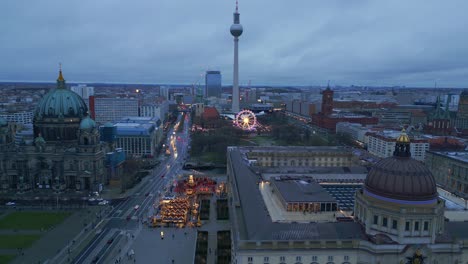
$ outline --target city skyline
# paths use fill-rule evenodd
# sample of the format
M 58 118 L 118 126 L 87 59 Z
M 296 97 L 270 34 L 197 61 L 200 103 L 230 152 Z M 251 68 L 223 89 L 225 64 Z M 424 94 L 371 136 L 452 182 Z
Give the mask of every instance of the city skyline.
M 329 80 L 338 85 L 433 87 L 436 81 L 440 87 L 465 87 L 468 82 L 468 70 L 463 60 L 468 54 L 468 39 L 463 32 L 465 18 L 463 11 L 468 4 L 462 1 L 449 4 L 422 1 L 382 3 L 364 1 L 359 3 L 317 2 L 298 1 L 294 5 L 263 1 L 245 2 L 238 3 L 246 30 L 239 45 L 240 85 L 245 85 L 251 80 L 252 85 L 323 85 Z M 184 8 L 177 8 L 181 4 L 168 1 L 153 3 L 144 1 L 140 4 L 83 1 L 78 4 L 53 1 L 26 4 L 17 1 L 0 4 L 0 13 L 7 23 L 0 25 L 5 40 L 0 55 L 3 59 L 0 65 L 0 81 L 51 82 L 55 77 L 58 62 L 62 62 L 69 82 L 194 84 L 200 74 L 208 70 L 219 70 L 225 74 L 223 85 L 232 84 L 232 37 L 228 32 L 232 19 L 234 1 L 218 2 L 212 1 L 184 2 Z

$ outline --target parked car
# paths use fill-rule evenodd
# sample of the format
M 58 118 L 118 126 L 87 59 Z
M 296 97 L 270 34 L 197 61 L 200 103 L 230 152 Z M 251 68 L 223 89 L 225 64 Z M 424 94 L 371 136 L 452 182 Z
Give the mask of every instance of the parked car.
M 97 204 L 100 205 L 106 205 L 110 202 L 106 200 L 102 200 L 104 201 L 101 201 Z
M 9 202 L 8 202 L 4 205 L 8 206 L 12 206 L 16 205 L 16 203 L 11 201 Z

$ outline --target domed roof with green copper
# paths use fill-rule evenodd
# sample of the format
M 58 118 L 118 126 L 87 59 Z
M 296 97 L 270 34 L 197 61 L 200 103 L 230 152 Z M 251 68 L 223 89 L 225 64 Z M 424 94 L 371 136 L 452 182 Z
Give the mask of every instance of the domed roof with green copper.
M 60 68 L 59 76 L 57 80 L 57 88 L 53 89 L 46 94 L 40 101 L 37 106 L 35 112 L 35 117 L 39 120 L 43 118 L 58 118 L 77 117 L 81 118 L 84 117 L 88 110 L 86 105 L 83 99 L 79 95 L 74 92 L 67 89 L 65 85 L 65 81 L 63 77 L 61 69 Z
M 88 116 L 84 117 L 80 123 L 79 129 L 92 129 L 96 127 L 96 125 L 95 121 Z

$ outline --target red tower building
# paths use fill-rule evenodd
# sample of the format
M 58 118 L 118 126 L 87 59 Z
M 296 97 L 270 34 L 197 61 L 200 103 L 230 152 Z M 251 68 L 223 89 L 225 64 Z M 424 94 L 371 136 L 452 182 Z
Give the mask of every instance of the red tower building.
M 379 120 L 377 117 L 372 117 L 360 115 L 350 114 L 333 114 L 333 96 L 334 92 L 328 86 L 327 89 L 321 92 L 322 96 L 322 105 L 320 114 L 315 114 L 311 116 L 311 124 L 328 130 L 334 133 L 336 130 L 336 125 L 338 122 L 342 122 L 359 123 L 364 125 L 377 124 Z
M 334 95 L 333 89 L 332 91 L 328 85 L 327 89 L 321 92 L 322 96 L 322 104 L 321 111 L 322 115 L 327 116 L 331 115 L 333 111 L 333 93 Z

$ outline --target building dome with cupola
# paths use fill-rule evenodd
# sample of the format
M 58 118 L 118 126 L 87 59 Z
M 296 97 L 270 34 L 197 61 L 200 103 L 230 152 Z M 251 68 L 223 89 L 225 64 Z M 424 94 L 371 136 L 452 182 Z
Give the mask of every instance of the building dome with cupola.
M 65 80 L 63 76 L 61 68 L 57 80 L 57 87 L 48 92 L 40 101 L 37 106 L 34 115 L 34 128 L 36 137 L 40 132 L 46 141 L 64 141 L 77 140 L 75 130 L 78 129 L 82 118 L 84 118 L 88 110 L 84 100 L 76 93 L 66 88 Z
M 67 88 L 61 68 L 58 75 L 56 88 L 49 91 L 39 102 L 34 113 L 33 128 L 33 139 L 28 143 L 20 141 L 16 144 L 11 140 L 15 138 L 14 129 L 9 129 L 9 125 L 0 117 L 0 169 L 0 185 L 0 192 L 16 191 L 20 193 L 28 191 L 42 189 L 44 194 L 49 192 L 55 195 L 59 192 L 70 190 L 77 191 L 77 195 L 85 190 L 92 191 L 99 191 L 107 182 L 103 146 L 99 140 L 100 136 L 96 123 L 87 114 L 87 106 L 80 96 Z
M 85 129 L 89 130 L 95 128 L 96 128 L 96 122 L 88 116 L 84 117 L 80 123 L 79 128 L 80 129 Z
M 402 202 L 408 204 L 434 203 L 437 198 L 437 193 L 436 182 L 432 174 L 426 166 L 421 162 L 411 158 L 410 145 L 410 141 L 409 137 L 404 130 L 397 139 L 393 157 L 383 159 L 375 164 L 367 175 L 364 188 L 364 191 L 369 195 L 382 200 Z
M 372 167 L 367 176 L 362 190 L 356 192 L 354 213 L 356 218 L 365 228 L 367 235 L 385 236 L 398 243 L 434 243 L 436 236 L 444 231 L 444 202 L 438 196 L 436 182 L 432 174 L 422 162 L 412 159 L 410 149 L 410 138 L 403 129 L 396 143 L 393 156 L 379 161 Z

